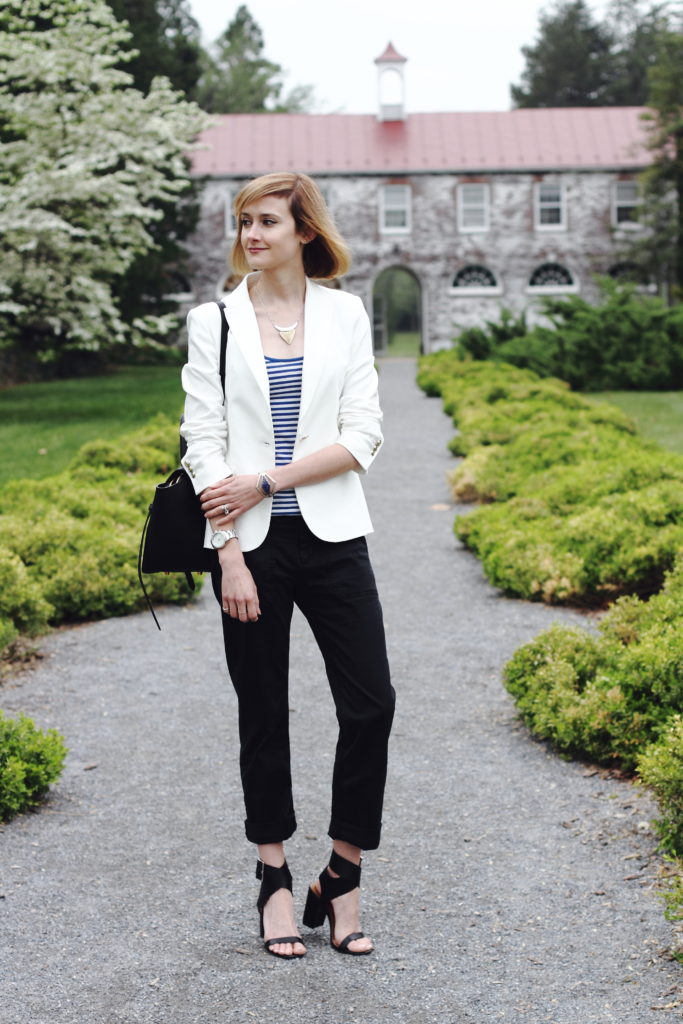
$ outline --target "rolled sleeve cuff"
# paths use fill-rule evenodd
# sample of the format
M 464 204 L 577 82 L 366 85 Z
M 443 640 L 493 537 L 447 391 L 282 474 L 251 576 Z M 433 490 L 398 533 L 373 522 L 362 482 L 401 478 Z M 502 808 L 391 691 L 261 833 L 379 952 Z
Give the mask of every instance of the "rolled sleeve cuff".
M 362 432 L 345 431 L 339 437 L 337 442 L 348 450 L 360 465 L 357 471 L 362 474 L 366 473 L 374 460 L 383 442 L 382 436 L 370 437 Z
M 191 458 L 186 455 L 180 462 L 190 477 L 196 494 L 200 494 L 206 488 L 232 475 L 232 471 L 224 460 L 217 458 L 210 461 L 198 468 L 194 466 Z

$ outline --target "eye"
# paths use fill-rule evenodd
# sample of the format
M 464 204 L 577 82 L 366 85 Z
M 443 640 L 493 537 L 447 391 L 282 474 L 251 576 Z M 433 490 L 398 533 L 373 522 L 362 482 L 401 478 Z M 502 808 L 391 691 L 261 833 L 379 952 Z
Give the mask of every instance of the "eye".
M 263 223 L 264 225 L 269 226 L 276 223 L 273 219 L 269 218 L 264 218 Z
M 243 217 L 241 220 L 241 227 L 244 228 L 250 226 L 251 222 L 249 218 Z

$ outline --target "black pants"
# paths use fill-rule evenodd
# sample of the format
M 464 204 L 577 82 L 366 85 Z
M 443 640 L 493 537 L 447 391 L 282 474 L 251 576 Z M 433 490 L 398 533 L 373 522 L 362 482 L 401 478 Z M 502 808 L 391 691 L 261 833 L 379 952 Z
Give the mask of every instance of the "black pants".
M 332 782 L 332 805 L 329 835 L 367 850 L 379 846 L 388 745 L 395 700 L 388 667 L 382 614 L 364 537 L 332 544 L 314 536 L 299 515 L 272 518 L 268 535 L 260 547 L 244 554 L 258 591 L 261 615 L 257 623 L 243 623 L 222 613 L 227 664 L 239 701 L 240 765 L 247 817 L 245 823 L 247 839 L 256 843 L 280 842 L 290 837 L 296 828 L 290 769 L 288 682 L 290 626 L 294 603 L 307 618 L 323 656 L 340 726 Z M 220 602 L 220 569 L 213 574 L 214 591 Z

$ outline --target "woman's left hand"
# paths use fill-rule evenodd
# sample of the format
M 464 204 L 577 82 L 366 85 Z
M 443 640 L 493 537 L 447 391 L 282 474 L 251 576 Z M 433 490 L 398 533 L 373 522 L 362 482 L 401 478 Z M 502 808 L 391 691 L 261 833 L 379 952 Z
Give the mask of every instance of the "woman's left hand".
M 256 489 L 257 474 L 250 475 L 235 475 L 226 479 L 211 487 L 206 488 L 201 494 L 201 505 L 206 518 L 211 521 L 213 528 L 231 524 L 239 516 L 263 500 L 263 495 Z

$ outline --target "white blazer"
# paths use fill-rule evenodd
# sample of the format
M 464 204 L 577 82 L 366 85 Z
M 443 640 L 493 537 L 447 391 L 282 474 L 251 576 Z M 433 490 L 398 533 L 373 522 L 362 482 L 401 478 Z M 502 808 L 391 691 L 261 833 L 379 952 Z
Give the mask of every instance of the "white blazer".
M 300 413 L 293 456 L 295 460 L 336 442 L 352 453 L 360 467 L 323 482 L 295 488 L 302 517 L 315 535 L 327 541 L 344 541 L 373 531 L 359 476 L 368 469 L 383 442 L 377 382 L 369 321 L 360 297 L 307 281 L 305 301 L 305 345 Z M 189 447 L 182 461 L 197 493 L 232 474 L 251 474 L 275 468 L 275 443 L 267 373 L 257 322 L 245 280 L 225 299 L 228 331 L 224 404 L 219 377 L 220 311 L 214 302 L 192 308 L 188 316 L 188 361 L 181 373 L 186 396 L 184 424 L 181 429 Z M 260 546 L 270 524 L 271 500 L 265 499 L 237 519 L 235 526 L 244 552 Z M 207 525 L 205 545 L 209 546 L 211 528 Z

